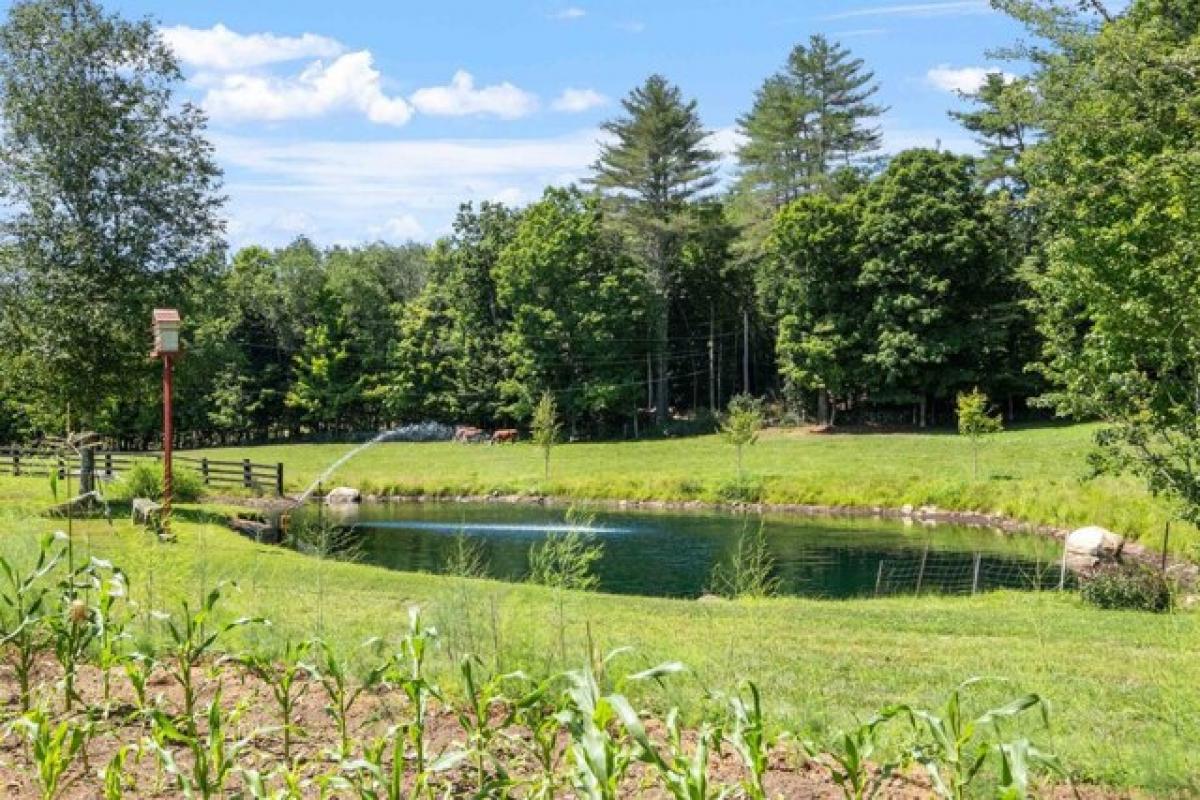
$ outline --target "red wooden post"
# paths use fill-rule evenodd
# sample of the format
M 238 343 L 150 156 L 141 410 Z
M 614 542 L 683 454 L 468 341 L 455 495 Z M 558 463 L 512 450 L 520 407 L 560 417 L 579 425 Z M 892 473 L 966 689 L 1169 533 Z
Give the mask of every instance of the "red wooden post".
M 172 354 L 163 353 L 163 483 L 162 526 L 164 534 L 170 534 L 171 508 L 173 493 L 173 378 L 173 363 Z

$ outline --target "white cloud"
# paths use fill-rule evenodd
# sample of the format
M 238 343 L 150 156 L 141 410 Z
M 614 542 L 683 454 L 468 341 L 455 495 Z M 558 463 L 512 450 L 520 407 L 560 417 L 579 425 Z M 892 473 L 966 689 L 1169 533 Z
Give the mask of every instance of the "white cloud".
M 551 14 L 551 19 L 566 21 L 576 20 L 586 16 L 586 11 L 579 7 L 568 7 Z
M 992 13 L 992 9 L 986 0 L 949 0 L 945 2 L 934 2 L 875 6 L 850 10 L 827 15 L 821 19 L 828 20 L 850 19 L 863 17 L 884 16 L 932 17 L 941 16 L 954 16 L 984 13 Z
M 207 29 L 199 29 L 181 25 L 163 28 L 161 34 L 168 45 L 182 62 L 198 68 L 229 71 L 310 58 L 332 58 L 344 52 L 342 44 L 331 38 L 310 33 L 294 37 L 276 35 L 271 33 L 243 34 L 232 31 L 221 23 Z
M 553 101 L 552 106 L 555 110 L 570 113 L 577 113 L 587 111 L 607 104 L 609 100 L 606 96 L 592 89 L 586 89 L 566 88 L 559 97 Z
M 214 118 L 234 120 L 281 120 L 318 117 L 334 111 L 349 110 L 361 112 L 372 122 L 401 126 L 410 119 L 412 110 L 402 97 L 389 97 L 382 90 L 380 73 L 373 67 L 371 54 L 366 50 L 344 54 L 328 64 L 319 61 L 312 64 L 296 77 L 281 78 L 250 74 L 232 74 L 221 76 L 217 84 L 208 90 L 204 99 L 204 106 Z
M 537 107 L 537 97 L 507 82 L 479 88 L 475 87 L 473 76 L 466 71 L 460 70 L 454 74 L 449 85 L 419 89 L 411 95 L 410 101 L 421 113 L 438 116 L 460 116 L 478 114 L 489 114 L 505 119 L 515 119 L 533 112 Z
M 1005 80 L 1012 80 L 1013 76 L 997 68 L 985 67 L 969 67 L 955 68 L 943 64 L 929 70 L 926 77 L 930 84 L 939 89 L 947 92 L 974 93 L 985 83 L 989 74 L 999 73 L 1005 76 Z
M 381 225 L 371 227 L 370 232 L 376 237 L 391 241 L 401 241 L 420 240 L 426 236 L 425 228 L 413 214 L 405 213 L 390 218 Z
M 564 185 L 585 174 L 597 155 L 598 130 L 586 129 L 567 136 L 515 139 L 458 140 L 442 139 L 375 141 L 286 141 L 215 133 L 212 137 L 218 159 L 226 171 L 232 244 L 239 246 L 251 243 L 282 244 L 304 232 L 323 243 L 353 243 L 382 236 L 395 240 L 411 238 L 429 239 L 443 233 L 461 201 L 497 199 L 518 204 L 539 196 L 547 185 Z
M 644 22 L 636 20 L 632 20 L 624 23 L 620 23 L 617 27 L 630 33 L 640 34 L 645 31 L 646 27 Z

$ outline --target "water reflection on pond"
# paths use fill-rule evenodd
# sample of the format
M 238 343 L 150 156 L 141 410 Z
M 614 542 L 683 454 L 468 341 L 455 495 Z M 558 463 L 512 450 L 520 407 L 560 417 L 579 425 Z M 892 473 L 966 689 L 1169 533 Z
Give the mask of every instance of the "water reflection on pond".
M 729 558 L 742 531 L 762 525 L 783 594 L 840 598 L 900 592 L 967 592 L 1000 588 L 1058 587 L 1062 544 L 1046 537 L 1002 534 L 988 529 L 943 525 L 931 527 L 873 520 L 816 519 L 782 514 L 759 516 L 710 512 L 701 513 L 595 510 L 587 535 L 604 548 L 596 569 L 602 592 L 694 598 L 708 590 L 715 565 Z M 529 548 L 552 532 L 571 530 L 563 509 L 529 505 L 452 503 L 432 504 L 393 503 L 320 510 L 313 505 L 294 517 L 292 526 L 301 526 L 318 514 L 348 529 L 359 560 L 393 569 L 436 573 L 444 571 L 459 532 L 481 544 L 489 576 L 506 580 L 522 580 L 527 576 Z

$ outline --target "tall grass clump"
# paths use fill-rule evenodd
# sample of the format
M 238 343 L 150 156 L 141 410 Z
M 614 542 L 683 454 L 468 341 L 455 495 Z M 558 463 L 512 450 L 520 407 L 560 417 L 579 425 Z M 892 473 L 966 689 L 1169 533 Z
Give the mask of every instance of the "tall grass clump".
M 732 599 L 773 597 L 779 593 L 780 581 L 776 574 L 776 563 L 767 542 L 764 522 L 760 521 L 757 527 L 752 528 L 749 522 L 745 524 L 729 557 L 715 566 L 710 582 L 711 593 Z

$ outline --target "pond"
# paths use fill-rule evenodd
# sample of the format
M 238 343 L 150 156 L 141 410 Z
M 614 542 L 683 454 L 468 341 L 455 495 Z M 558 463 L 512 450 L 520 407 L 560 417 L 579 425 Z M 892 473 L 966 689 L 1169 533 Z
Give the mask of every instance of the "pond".
M 749 515 L 731 513 L 588 510 L 586 527 L 567 521 L 565 509 L 531 505 L 475 503 L 389 503 L 322 509 L 311 505 L 291 522 L 296 530 L 319 514 L 346 532 L 344 536 L 357 560 L 402 571 L 444 572 L 459 533 L 480 543 L 488 576 L 518 582 L 528 575 L 530 549 L 552 533 L 579 528 L 604 551 L 595 568 L 601 591 L 623 594 L 695 598 L 711 589 L 714 567 L 730 559 L 743 532 L 757 533 L 760 523 L 782 594 L 834 598 L 920 592 L 965 593 L 1002 588 L 1056 588 L 1059 584 L 1062 544 L 1046 537 L 1008 534 L 981 528 L 860 519 L 814 518 L 783 514 Z

